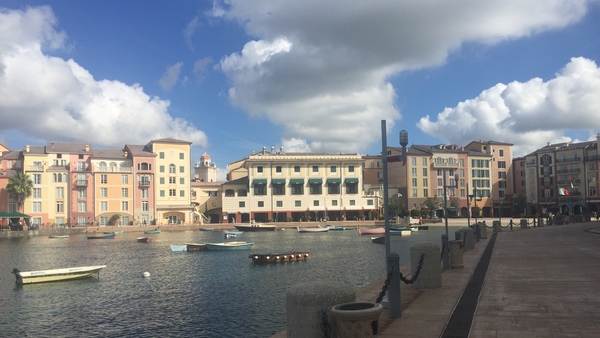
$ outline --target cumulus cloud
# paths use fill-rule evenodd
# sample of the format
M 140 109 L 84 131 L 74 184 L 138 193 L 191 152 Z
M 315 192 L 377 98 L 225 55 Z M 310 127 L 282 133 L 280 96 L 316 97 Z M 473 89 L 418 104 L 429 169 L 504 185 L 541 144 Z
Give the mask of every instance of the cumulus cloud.
M 216 1 L 210 14 L 216 18 L 238 22 L 254 40 L 247 43 L 240 52 L 228 55 L 220 61 L 221 68 L 231 81 L 229 96 L 231 101 L 252 116 L 266 118 L 284 127 L 283 144 L 290 143 L 312 151 L 358 151 L 379 139 L 380 120 L 387 119 L 390 130 L 402 116 L 395 104 L 396 93 L 389 79 L 403 71 L 442 65 L 450 53 L 465 43 L 493 44 L 532 35 L 543 31 L 562 28 L 578 20 L 585 14 L 589 0 L 551 0 L 542 2 L 534 0 L 472 1 L 458 3 L 444 0 L 422 1 L 378 0 L 374 1 L 314 0 L 287 2 L 272 0 L 253 1 L 239 0 Z M 511 123 L 505 119 L 509 109 L 503 99 L 491 99 L 504 89 L 499 86 L 488 90 L 476 102 L 481 110 L 496 111 L 498 123 Z M 475 107 L 468 107 L 467 111 L 461 112 L 465 118 L 475 121 L 476 116 L 469 112 Z M 440 114 L 441 119 L 454 113 L 449 111 Z M 487 118 L 489 124 L 495 122 Z
M 427 134 L 444 139 L 447 143 L 464 144 L 465 140 L 489 139 L 513 143 L 515 155 L 523 155 L 536 149 L 542 144 L 549 142 L 561 142 L 574 141 L 562 135 L 563 130 L 581 130 L 600 129 L 600 121 L 597 117 L 600 110 L 600 70 L 594 61 L 581 57 L 572 59 L 554 78 L 546 81 L 536 77 L 524 83 L 514 82 L 507 84 L 498 84 L 491 88 L 484 90 L 478 97 L 461 102 L 455 107 L 446 109 L 437 115 L 437 120 L 432 120 L 428 115 L 419 121 L 418 127 Z
M 93 75 L 73 60 L 68 60 L 48 55 L 47 50 L 65 47 L 66 34 L 56 29 L 57 21 L 50 7 L 36 7 L 23 10 L 0 10 L 0 121 L 0 130 L 7 132 L 18 130 L 32 134 L 41 139 L 61 141 L 87 141 L 99 146 L 121 147 L 125 144 L 144 144 L 155 138 L 169 137 L 184 139 L 201 146 L 207 146 L 207 136 L 187 121 L 172 117 L 168 111 L 170 103 L 157 97 L 150 97 L 138 84 L 130 85 L 114 80 L 95 80 Z M 175 65 L 172 73 L 178 73 L 179 66 Z

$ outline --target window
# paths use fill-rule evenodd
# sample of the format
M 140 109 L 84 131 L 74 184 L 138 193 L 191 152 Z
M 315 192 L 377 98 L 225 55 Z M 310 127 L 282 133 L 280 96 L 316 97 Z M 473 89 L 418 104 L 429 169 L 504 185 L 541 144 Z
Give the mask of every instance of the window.
M 322 184 L 320 183 L 311 183 L 309 184 L 310 190 L 310 194 L 321 194 L 322 192 Z
M 304 193 L 304 189 L 303 191 L 304 185 L 302 184 L 291 184 L 291 194 L 294 195 L 303 195 Z
M 185 197 L 185 190 L 180 190 L 180 197 Z
M 319 200 L 313 200 L 313 206 L 318 207 L 319 205 Z
M 180 166 L 179 168 L 179 172 L 181 173 L 185 173 L 185 167 L 184 166 Z
M 302 205 L 301 206 L 301 201 L 299 200 L 296 200 L 294 203 L 296 208 L 297 207 L 301 207 Z
M 253 184 L 254 194 L 256 196 L 267 195 L 266 186 L 266 184 Z
M 258 201 L 257 205 L 259 208 L 263 208 L 264 206 L 264 201 Z
M 42 198 L 42 192 L 41 188 L 33 188 L 32 191 L 32 198 Z
M 100 197 L 107 197 L 107 188 L 100 188 Z
M 164 177 L 160 177 L 159 180 L 159 184 L 163 185 L 164 183 L 165 185 L 165 179 Z
M 501 179 L 506 179 L 506 172 L 498 172 L 498 178 Z
M 138 170 L 151 170 L 151 165 L 147 163 L 143 162 L 142 163 L 138 163 Z
M 500 157 L 504 157 L 504 149 L 499 149 L 499 155 Z
M 284 195 L 285 193 L 285 185 L 283 184 L 272 184 L 272 194 L 275 195 Z
M 505 191 L 501 190 L 498 191 L 499 195 L 500 198 L 504 198 L 505 196 Z
M 499 181 L 498 184 L 498 188 L 506 188 L 507 184 L 507 182 L 505 181 Z
M 176 184 L 176 177 L 172 176 L 170 176 L 169 179 L 169 184 Z
M 294 172 L 296 173 L 300 173 L 300 167 L 299 165 L 295 165 L 294 168 Z
M 164 159 L 165 157 L 165 153 L 163 152 L 159 152 L 159 157 L 160 159 Z
M 102 216 L 101 218 L 100 216 L 99 223 L 100 225 L 104 226 L 108 225 L 108 217 L 106 217 Z
M 32 180 L 34 184 L 42 184 L 42 178 L 41 174 L 33 174 L 32 176 Z
M 56 217 L 55 222 L 55 223 L 57 226 L 61 226 L 65 224 L 64 217 Z
M 417 164 L 417 159 L 416 157 L 412 157 L 411 160 L 411 164 L 412 166 L 416 166 Z
M 165 172 L 165 168 L 162 164 L 160 167 L 159 165 L 159 172 L 164 173 Z
M 412 178 L 411 181 L 412 185 L 415 186 L 417 185 L 417 178 Z
M 422 158 L 422 164 L 423 166 L 427 166 L 428 165 L 428 161 L 427 158 L 423 157 L 425 158 Z
M 87 195 L 87 189 L 83 187 L 81 187 L 77 189 L 78 194 L 78 198 L 81 199 L 85 199 Z
M 358 194 L 358 184 L 356 183 L 350 183 L 346 182 L 346 194 Z
M 355 206 L 356 205 L 356 201 L 354 200 L 350 200 L 349 203 L 350 206 Z
M 505 169 L 506 167 L 506 162 L 504 161 L 498 161 L 498 168 L 501 168 Z
M 256 169 L 257 169 L 257 173 L 263 173 L 263 166 L 257 166 Z
M 106 201 L 101 201 L 100 204 L 100 210 L 103 211 L 108 211 L 108 202 Z
M 238 206 L 240 208 L 245 208 L 245 202 L 243 201 L 239 201 Z
M 169 189 L 169 196 L 172 197 L 176 197 L 176 189 Z
M 165 197 L 165 191 L 164 190 L 160 190 L 159 192 L 159 196 L 161 197 Z
M 330 165 L 330 169 L 331 173 L 336 173 L 337 171 L 337 167 L 332 165 L 331 167 Z
M 355 166 L 353 165 L 349 165 L 348 168 L 348 172 L 353 173 L 355 172 Z
M 124 184 L 128 184 L 128 175 L 122 175 L 121 179 L 121 183 Z
M 283 207 L 283 201 L 276 201 L 276 207 L 280 207 L 279 208 Z
M 412 190 L 412 197 L 418 197 L 417 190 L 418 189 L 414 188 Z
M 312 168 L 312 172 L 314 173 L 318 173 L 319 171 L 319 166 L 317 165 L 313 165 Z
M 276 173 L 282 173 L 282 167 L 281 165 L 277 165 L 275 168 Z
M 176 166 L 174 164 L 170 164 L 169 167 L 169 173 L 172 174 L 176 173 Z
M 86 212 L 87 210 L 87 203 L 84 201 L 78 202 L 78 208 L 77 206 L 78 212 Z
M 127 211 L 128 209 L 128 201 L 122 201 L 121 204 L 121 210 L 123 211 Z
M 128 196 L 128 188 L 122 188 L 122 196 L 123 198 L 127 198 Z
M 332 206 L 337 206 L 338 205 L 338 201 L 336 200 L 332 200 Z
M 185 183 L 185 178 L 180 178 L 180 182 L 179 183 L 180 185 L 184 185 Z
M 107 175 L 105 174 L 101 174 L 100 181 L 101 184 L 107 184 Z
M 142 189 L 141 192 L 141 197 L 143 198 L 147 198 L 145 199 L 149 198 L 149 190 L 147 189 Z
M 437 181 L 437 186 L 443 186 L 443 180 L 442 178 L 438 178 Z
M 33 202 L 32 205 L 32 211 L 35 212 L 41 212 L 42 210 L 42 206 L 41 202 Z
M 63 199 L 64 193 L 64 188 L 60 187 L 57 187 L 55 191 L 56 191 L 55 197 L 58 199 Z
M 147 201 L 142 201 L 141 205 L 142 207 L 142 211 L 146 211 L 145 212 L 149 211 L 149 202 Z
M 428 169 L 426 168 L 422 168 L 423 176 L 427 176 L 428 174 L 427 175 Z
M 367 205 L 372 206 L 374 205 L 374 201 L 372 199 L 368 199 L 367 201 Z
M 417 168 L 411 168 L 411 175 L 413 176 L 417 176 Z
M 328 183 L 328 194 L 340 194 L 340 184 L 338 183 Z
M 179 159 L 183 160 L 184 158 L 185 160 L 185 156 L 183 152 L 179 153 Z
M 428 194 L 428 189 L 423 189 L 423 197 L 429 197 Z

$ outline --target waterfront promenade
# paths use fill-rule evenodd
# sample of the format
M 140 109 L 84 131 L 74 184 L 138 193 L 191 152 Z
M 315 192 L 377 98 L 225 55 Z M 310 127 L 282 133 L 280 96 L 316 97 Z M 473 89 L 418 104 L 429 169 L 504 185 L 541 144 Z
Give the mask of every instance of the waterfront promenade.
M 402 314 L 400 318 L 390 319 L 386 308 L 380 316 L 378 337 L 412 337 L 416 338 L 459 337 L 485 338 L 490 337 L 522 338 L 539 337 L 597 337 L 600 330 L 600 222 L 576 223 L 521 229 L 515 224 L 512 231 L 507 227 L 508 219 L 503 219 L 503 230 L 494 236 L 492 229 L 488 227 L 488 238 L 477 242 L 474 249 L 465 251 L 463 256 L 464 268 L 445 270 L 442 274 L 442 288 L 419 291 L 401 283 Z M 356 291 L 356 301 L 374 302 L 385 281 L 384 276 Z M 405 276 L 410 276 L 410 268 L 405 266 L 400 269 Z M 284 331 L 273 336 L 279 338 L 287 337 Z M 487 218 L 486 223 L 491 226 L 492 220 Z M 489 258 L 486 262 L 486 248 Z

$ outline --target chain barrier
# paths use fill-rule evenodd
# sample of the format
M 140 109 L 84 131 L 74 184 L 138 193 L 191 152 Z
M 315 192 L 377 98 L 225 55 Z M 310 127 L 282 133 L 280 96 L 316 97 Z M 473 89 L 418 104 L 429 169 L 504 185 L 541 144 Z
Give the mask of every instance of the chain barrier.
M 381 303 L 388 289 L 392 276 L 393 269 L 392 267 L 392 271 L 389 272 L 383 286 L 382 285 L 382 289 L 379 294 L 376 300 L 376 303 Z
M 445 242 L 443 240 L 442 242 L 442 247 L 440 257 L 440 261 L 442 261 L 444 257 L 444 251 L 446 248 Z
M 326 308 L 321 308 L 320 312 L 321 322 L 320 327 L 324 338 L 328 338 L 331 337 L 331 328 L 329 324 L 328 312 Z
M 424 253 L 422 253 L 420 257 L 419 265 L 418 265 L 414 275 L 409 279 L 405 278 L 400 272 L 400 279 L 406 284 L 413 284 L 417 279 L 421 271 L 423 265 L 424 259 Z

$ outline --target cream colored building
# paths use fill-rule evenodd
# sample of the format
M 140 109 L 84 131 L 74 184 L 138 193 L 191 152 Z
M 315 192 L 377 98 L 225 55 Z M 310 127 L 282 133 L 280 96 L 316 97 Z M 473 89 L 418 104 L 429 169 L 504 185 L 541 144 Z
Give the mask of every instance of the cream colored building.
M 359 154 L 331 154 L 268 152 L 264 150 L 229 166 L 230 172 L 229 177 L 238 177 L 223 184 L 222 210 L 222 222 L 249 222 L 253 220 L 258 222 L 277 221 L 301 221 L 328 219 L 334 220 L 372 218 L 377 214 L 377 196 L 363 192 L 363 180 L 362 178 L 364 161 Z

